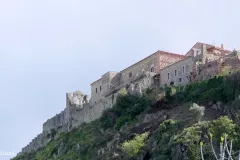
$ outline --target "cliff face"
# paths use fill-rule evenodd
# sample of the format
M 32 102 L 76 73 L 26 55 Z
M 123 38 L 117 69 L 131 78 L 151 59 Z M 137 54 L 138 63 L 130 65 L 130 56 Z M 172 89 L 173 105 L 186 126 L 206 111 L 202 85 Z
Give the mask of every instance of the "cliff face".
M 75 160 L 79 159 L 94 160 L 104 160 L 149 159 L 153 160 L 164 159 L 180 160 L 185 159 L 199 159 L 201 155 L 199 148 L 200 141 L 204 143 L 203 150 L 205 159 L 213 159 L 210 148 L 209 133 L 213 134 L 213 143 L 217 144 L 223 133 L 227 133 L 234 143 L 233 150 L 239 150 L 240 138 L 240 122 L 239 118 L 240 114 L 240 101 L 239 97 L 240 83 L 240 72 L 227 77 L 218 77 L 205 81 L 190 84 L 184 87 L 172 87 L 164 89 L 158 88 L 148 89 L 140 95 L 129 94 L 122 91 L 118 97 L 113 107 L 106 108 L 98 106 L 102 112 L 96 111 L 92 107 L 74 108 L 68 112 L 73 119 L 67 128 L 72 128 L 69 132 L 59 133 L 59 129 L 55 132 L 51 131 L 46 137 L 47 141 L 41 141 L 41 135 L 37 139 L 43 143 L 42 148 L 18 155 L 14 160 L 42 160 L 46 159 L 51 160 Z M 79 116 L 82 110 L 88 116 L 86 120 L 83 115 Z M 100 118 L 94 120 L 88 117 L 98 117 Z M 215 145 L 215 149 L 218 150 L 218 145 Z M 196 104 L 191 103 L 196 102 Z

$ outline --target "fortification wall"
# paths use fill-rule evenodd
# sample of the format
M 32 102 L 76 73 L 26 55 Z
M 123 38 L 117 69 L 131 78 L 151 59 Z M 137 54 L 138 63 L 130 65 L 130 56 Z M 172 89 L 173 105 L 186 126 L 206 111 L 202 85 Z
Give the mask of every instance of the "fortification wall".
M 90 122 L 95 120 L 101 117 L 102 114 L 104 110 L 108 109 L 106 108 L 111 108 L 113 105 L 112 101 L 110 96 L 106 98 L 105 98 L 98 102 L 92 105 L 88 104 L 82 109 L 76 108 L 70 108 L 69 111 L 69 116 L 71 120 L 69 122 L 69 129 L 72 130 L 73 128 L 77 128 L 79 126 L 84 123 L 90 123 Z
M 60 113 L 55 115 L 55 116 L 50 119 L 47 120 L 43 125 L 43 132 L 49 132 L 53 129 L 57 129 L 63 126 L 63 125 L 68 123 L 69 117 L 68 113 L 67 112 L 67 107 L 65 110 Z
M 67 132 L 79 126 L 84 123 L 88 123 L 101 117 L 102 114 L 105 109 L 110 108 L 114 105 L 113 104 L 116 100 L 117 99 L 112 99 L 112 96 L 117 97 L 116 93 L 109 96 L 107 97 L 95 104 L 91 105 L 89 104 L 91 103 L 84 104 L 83 108 L 81 107 L 71 107 L 65 108 L 65 110 L 51 118 L 46 121 L 43 125 L 43 132 L 40 134 L 30 142 L 27 146 L 22 149 L 22 152 L 26 152 L 28 153 L 32 151 L 36 150 L 46 145 L 52 137 L 53 132 L 58 135 L 62 132 Z
M 32 140 L 27 146 L 22 149 L 22 152 L 27 153 L 28 153 L 44 146 L 48 143 L 49 140 L 47 136 L 47 133 L 44 132 L 38 135 L 33 139 Z

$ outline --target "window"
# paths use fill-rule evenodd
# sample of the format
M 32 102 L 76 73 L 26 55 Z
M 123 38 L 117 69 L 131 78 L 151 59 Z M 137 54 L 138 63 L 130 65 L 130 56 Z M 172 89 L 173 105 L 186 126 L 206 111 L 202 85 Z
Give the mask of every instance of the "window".
M 129 78 L 133 77 L 132 76 L 132 72 L 129 73 Z
M 151 67 L 151 72 L 154 72 L 154 67 Z
M 179 82 L 181 82 L 181 78 L 179 78 Z
M 170 73 L 168 73 L 168 79 L 170 79 Z
M 101 87 L 100 85 L 100 92 L 102 88 Z
M 175 70 L 175 78 L 177 75 L 177 70 Z
M 96 89 L 96 94 L 97 92 L 97 87 Z
M 183 66 L 182 69 L 182 73 L 186 72 L 185 71 L 185 66 Z
M 199 55 L 200 51 L 198 49 L 196 52 L 197 57 Z

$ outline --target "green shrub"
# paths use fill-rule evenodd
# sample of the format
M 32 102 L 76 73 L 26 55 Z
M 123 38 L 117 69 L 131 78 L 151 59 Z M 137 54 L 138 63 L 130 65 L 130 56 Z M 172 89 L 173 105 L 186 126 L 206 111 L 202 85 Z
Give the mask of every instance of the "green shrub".
M 167 100 L 170 100 L 171 98 L 171 88 L 170 87 L 166 87 L 165 90 L 165 95 Z
M 102 128 L 106 129 L 108 128 L 112 128 L 114 125 L 117 130 L 121 128 L 121 126 L 125 124 L 125 122 L 135 119 L 136 117 L 148 107 L 150 106 L 151 101 L 148 96 L 144 94 L 143 96 L 132 95 L 126 94 L 128 95 L 122 95 L 120 94 L 117 98 L 117 100 L 113 108 L 109 109 L 105 111 L 100 119 L 100 123 Z
M 119 117 L 116 122 L 115 127 L 116 130 L 118 130 L 127 122 L 131 121 L 131 118 L 128 116 L 121 116 L 123 117 Z
M 169 119 L 167 120 L 166 120 L 160 124 L 158 129 L 154 133 L 152 137 L 152 141 L 155 142 L 157 142 L 156 146 L 153 152 L 153 159 L 155 160 L 161 159 L 159 160 L 166 158 L 166 157 L 170 158 L 171 153 L 171 149 L 174 141 L 173 140 L 175 135 L 179 129 L 180 123 L 174 120 L 170 119 Z
M 232 123 L 234 122 L 226 116 L 222 116 L 224 117 L 220 117 L 219 119 L 215 120 L 210 123 L 210 126 L 209 130 L 214 137 L 217 142 L 220 142 L 220 139 L 223 133 L 228 134 L 230 138 L 234 138 L 236 135 L 236 124 Z
M 194 103 L 193 104 L 190 108 L 189 110 L 193 113 L 193 117 L 198 123 L 200 121 L 204 114 L 205 108 L 205 107 L 197 105 L 198 104 Z
M 186 146 L 186 148 L 185 150 L 189 159 L 200 159 L 200 150 L 198 145 L 200 141 L 202 130 L 202 126 L 208 125 L 206 124 L 208 123 L 203 123 L 201 124 L 196 124 L 190 127 L 184 129 L 181 134 L 180 134 L 175 137 L 175 141 L 177 145 L 182 145 Z
M 128 94 L 126 88 L 124 88 L 120 90 L 119 94 L 123 96 L 124 96 Z
M 129 141 L 125 141 L 122 145 L 122 150 L 126 153 L 131 157 L 135 157 L 138 156 L 141 150 L 146 144 L 145 143 L 146 138 L 147 140 L 148 134 L 147 132 L 139 135 L 136 135 L 134 139 Z
M 116 121 L 117 116 L 116 115 L 113 110 L 114 109 L 109 109 L 105 111 L 104 110 L 102 117 L 100 119 L 100 123 L 102 127 L 102 128 L 106 129 L 114 126 Z

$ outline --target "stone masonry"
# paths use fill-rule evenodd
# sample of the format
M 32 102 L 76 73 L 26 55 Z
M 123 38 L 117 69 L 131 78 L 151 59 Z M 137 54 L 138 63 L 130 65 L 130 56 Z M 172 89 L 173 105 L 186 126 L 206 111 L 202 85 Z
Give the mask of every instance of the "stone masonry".
M 116 101 L 117 96 L 118 96 L 123 88 L 126 88 L 129 94 L 141 94 L 145 89 L 158 86 L 158 87 L 162 87 L 170 85 L 185 85 L 192 81 L 210 78 L 209 76 L 217 75 L 226 70 L 226 68 L 236 70 L 240 68 L 239 52 L 224 50 L 223 46 L 219 47 L 207 44 L 197 42 L 185 55 L 170 53 L 162 51 L 158 51 L 138 62 L 119 72 L 108 72 L 101 76 L 102 77 L 91 84 L 91 97 L 88 101 L 88 96 L 79 91 L 74 91 L 76 92 L 66 94 L 66 108 L 61 112 L 45 122 L 43 125 L 43 131 L 26 146 L 22 150 L 22 152 L 30 152 L 38 149 L 44 146 L 53 138 L 59 135 L 63 132 L 68 132 L 84 123 L 88 123 L 101 117 L 102 113 L 108 108 L 111 108 Z

